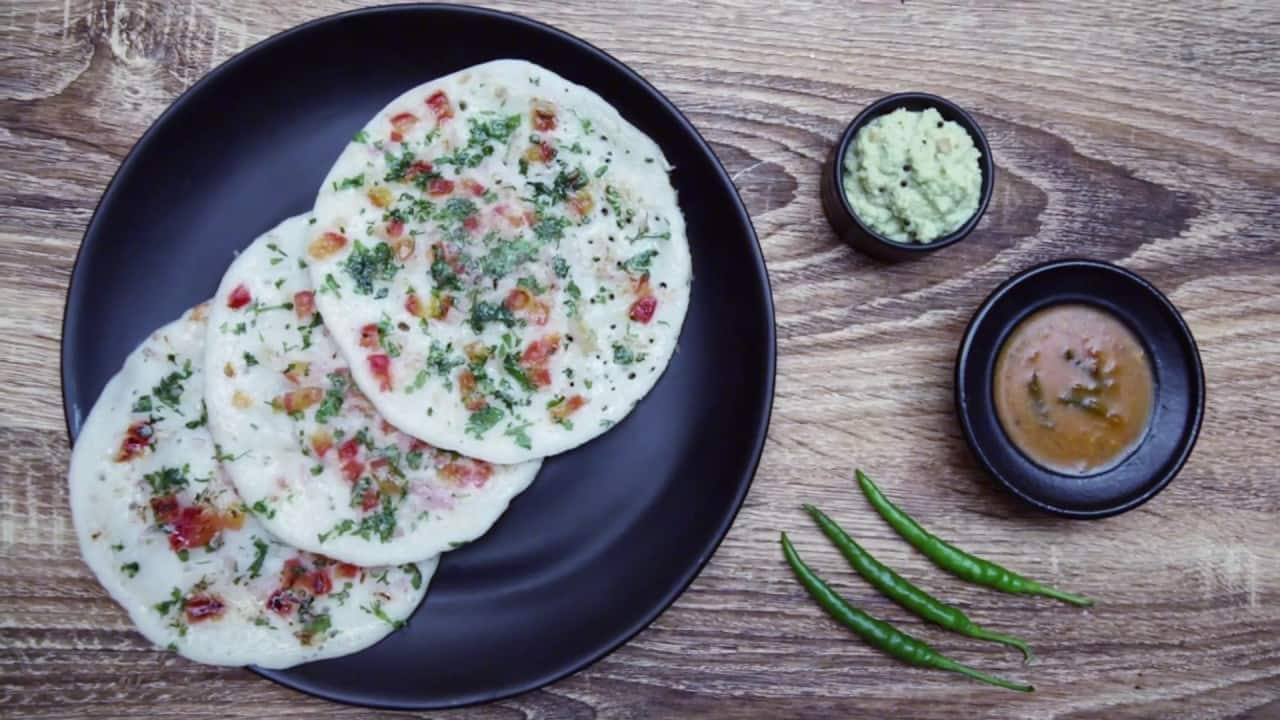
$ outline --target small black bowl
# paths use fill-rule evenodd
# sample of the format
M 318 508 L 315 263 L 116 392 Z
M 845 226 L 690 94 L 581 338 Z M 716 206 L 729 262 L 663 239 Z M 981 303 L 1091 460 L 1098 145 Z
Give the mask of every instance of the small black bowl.
M 1204 413 L 1205 385 L 1202 365 L 1194 339 L 1175 307 L 1153 285 L 1131 271 L 1103 262 L 1087 260 L 1060 260 L 1034 267 L 1011 278 L 993 291 L 972 317 L 958 351 L 955 379 L 955 406 L 966 440 L 978 460 L 997 481 L 1019 498 L 1042 510 L 1068 517 L 1090 519 L 1111 516 L 1137 507 L 1162 490 L 1182 468 L 1195 443 Z M 1128 326 L 1142 342 L 1150 360 L 1156 387 L 1152 415 L 1146 435 L 1124 460 L 1100 472 L 1085 476 L 1060 474 L 1040 466 L 1025 456 L 1008 438 L 995 412 L 993 391 L 995 363 L 1005 340 L 1019 323 L 1037 310 L 1064 303 L 1089 304 L 1110 312 Z
M 960 241 L 973 230 L 988 207 L 994 188 L 994 166 L 988 141 L 976 121 L 962 108 L 943 98 L 926 93 L 910 92 L 889 95 L 871 104 L 855 117 L 846 129 L 825 162 L 820 187 L 821 200 L 827 219 L 841 239 L 862 252 L 882 260 L 900 260 L 922 256 Z M 974 214 L 956 230 L 929 243 L 904 243 L 882 236 L 864 224 L 847 201 L 843 188 L 843 161 L 850 143 L 860 128 L 875 118 L 901 108 L 913 111 L 921 111 L 931 107 L 935 108 L 945 120 L 956 122 L 968 132 L 980 154 L 982 180 L 980 201 Z

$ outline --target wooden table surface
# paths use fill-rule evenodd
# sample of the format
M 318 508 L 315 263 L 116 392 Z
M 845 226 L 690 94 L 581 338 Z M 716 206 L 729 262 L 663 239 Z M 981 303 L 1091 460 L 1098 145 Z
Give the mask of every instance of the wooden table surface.
M 1280 718 L 1280 335 L 1280 6 L 1273 2 L 1000 3 L 747 1 L 610 3 L 530 1 L 495 4 L 577 33 L 629 64 L 670 97 L 712 143 L 751 211 L 768 263 L 777 309 L 779 355 L 776 406 L 762 464 L 738 521 L 708 567 L 679 601 L 630 644 L 583 672 L 540 691 L 468 711 L 480 717 L 791 717 Z M 167 104 L 211 68 L 254 42 L 311 18 L 357 6 L 349 2 L 7 0 L 0 8 L 0 553 L 0 717 L 375 716 L 300 695 L 243 671 L 200 666 L 151 648 L 93 579 L 76 552 L 64 480 L 69 453 L 58 389 L 59 332 L 64 295 L 80 238 L 98 197 L 129 148 Z M 975 466 L 953 417 L 951 376 L 954 353 L 969 314 L 995 284 L 1032 263 L 1069 255 L 1115 261 L 1153 280 L 1181 308 L 1200 345 L 1208 381 L 1208 408 L 1198 448 L 1177 480 L 1154 501 L 1121 517 L 1092 522 L 1061 521 L 1026 509 L 1002 494 Z M 993 207 L 970 239 L 921 263 L 878 265 L 837 242 L 819 210 L 818 165 L 850 116 L 879 95 L 910 89 L 936 91 L 973 110 L 989 136 L 999 168 Z M 779 529 L 791 530 L 802 552 L 847 595 L 961 660 L 1036 684 L 1029 697 L 898 664 L 838 630 L 796 586 L 776 547 Z M 908 510 L 973 551 L 1099 599 L 1092 611 L 976 590 L 937 572 L 890 533 L 852 489 L 853 466 L 867 467 Z M 802 501 L 819 501 L 884 560 L 966 610 L 983 625 L 1032 638 L 1040 659 L 1024 669 L 1014 653 L 924 627 L 853 576 L 798 509 Z

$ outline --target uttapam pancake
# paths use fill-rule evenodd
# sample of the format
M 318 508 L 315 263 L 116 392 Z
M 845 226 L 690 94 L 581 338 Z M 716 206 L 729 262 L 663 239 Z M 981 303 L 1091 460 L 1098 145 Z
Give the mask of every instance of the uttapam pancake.
M 383 420 L 353 382 L 347 365 L 316 310 L 304 259 L 309 218 L 299 215 L 259 238 L 231 264 L 211 305 L 206 364 L 211 370 L 205 384 L 211 433 L 229 458 L 223 464 L 244 501 L 259 510 L 259 520 L 283 542 L 360 565 L 396 564 L 423 560 L 481 536 L 497 519 L 515 496 L 529 486 L 542 463 L 536 460 L 514 465 L 494 465 L 435 448 L 400 432 Z
M 510 463 L 558 453 L 587 441 L 619 422 L 654 385 L 673 354 L 688 304 L 692 270 L 684 222 L 668 173 L 671 169 L 658 146 L 596 94 L 526 61 L 502 60 L 475 66 L 412 89 L 390 103 L 350 141 L 320 189 L 307 250 L 317 303 L 359 386 L 390 423 L 430 443 L 493 462 Z
M 154 643 L 202 663 L 278 668 L 354 652 L 370 646 L 404 622 L 424 596 L 437 562 L 364 569 L 282 545 L 265 531 L 235 492 L 215 459 L 221 454 L 208 432 L 202 398 L 206 306 L 201 306 L 151 335 L 127 360 L 122 370 L 108 383 L 85 423 L 73 450 L 69 480 L 73 520 L 85 560 L 112 597 L 124 607 L 141 633 Z

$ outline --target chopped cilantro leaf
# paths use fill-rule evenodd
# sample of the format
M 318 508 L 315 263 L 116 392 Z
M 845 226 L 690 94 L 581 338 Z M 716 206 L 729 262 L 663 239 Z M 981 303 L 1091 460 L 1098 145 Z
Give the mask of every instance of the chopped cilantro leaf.
M 555 242 L 563 238 L 565 228 L 569 223 L 565 218 L 559 217 L 546 217 L 539 220 L 533 227 L 534 234 L 540 242 L 545 243 Z
M 355 283 L 355 291 L 359 294 L 368 295 L 373 294 L 375 281 L 391 281 L 399 269 L 389 245 L 381 241 L 371 249 L 356 240 L 351 253 L 344 262 L 344 267 Z
M 525 238 L 517 238 L 496 246 L 480 260 L 482 272 L 494 278 L 500 278 L 509 274 L 522 264 L 532 261 L 537 257 L 539 246 Z
M 165 601 L 158 603 L 153 606 L 156 611 L 162 615 L 167 615 L 176 605 L 178 609 L 181 609 L 184 603 L 181 591 L 178 587 L 174 587 L 171 592 L 169 599 Z
M 315 419 L 317 423 L 325 423 L 341 410 L 348 387 L 348 380 L 345 375 L 338 373 L 329 373 L 327 376 L 331 386 L 326 391 L 324 398 L 316 410 Z
M 416 564 L 410 563 L 399 566 L 402 571 L 410 575 L 410 581 L 412 588 L 416 590 L 421 588 L 423 578 L 420 569 Z
M 253 542 L 255 549 L 255 557 L 249 568 L 249 578 L 256 578 L 260 575 L 262 566 L 269 548 L 268 544 L 257 537 L 253 537 Z
M 471 413 L 464 432 L 480 439 L 502 419 L 505 414 L 499 407 L 487 406 L 482 409 Z
M 430 270 L 433 281 L 436 289 L 443 290 L 461 290 L 461 285 L 459 279 L 452 266 L 440 257 L 436 257 L 433 261 Z
M 387 615 L 383 608 L 381 601 L 375 601 L 369 606 L 361 606 L 362 610 L 389 624 L 395 629 L 399 629 L 407 625 L 406 621 L 402 620 L 393 619 Z
M 505 354 L 503 362 L 504 369 L 526 392 L 532 392 L 538 388 L 519 364 L 515 355 L 509 354 Z
M 547 287 L 542 286 L 533 276 L 526 276 L 518 279 L 517 283 L 517 287 L 527 290 L 531 293 L 537 295 L 546 292 Z
M 184 388 L 183 381 L 190 378 L 193 372 L 189 358 L 185 362 L 181 371 L 175 371 L 167 375 L 152 390 L 152 396 L 161 403 L 170 407 L 181 414 L 179 406 Z
M 532 447 L 532 442 L 526 430 L 532 423 L 526 422 L 518 425 L 514 424 L 508 425 L 504 431 L 504 435 L 513 438 L 513 441 L 520 447 L 529 451 Z
M 357 176 L 352 176 L 348 178 L 343 178 L 333 183 L 334 190 L 349 190 L 349 188 L 361 187 L 365 187 L 365 174 L 362 173 Z
M 619 263 L 620 268 L 629 273 L 642 273 L 648 271 L 651 265 L 652 259 L 660 253 L 655 249 L 649 249 L 636 254 L 627 260 Z
M 478 333 L 482 332 L 486 324 L 490 322 L 499 322 L 509 329 L 517 324 L 515 317 L 505 305 L 492 303 L 487 301 L 475 301 L 472 306 L 470 316 L 468 321 L 471 328 Z
M 184 465 L 180 468 L 174 467 L 163 467 L 158 471 L 146 474 L 143 479 L 151 488 L 153 495 L 161 496 L 171 494 L 186 486 L 189 482 L 187 475 L 189 471 L 189 465 Z
M 645 356 L 643 353 L 637 354 L 627 346 L 620 343 L 615 343 L 612 345 L 614 362 L 621 365 L 629 365 L 643 360 Z
M 207 407 L 202 399 L 201 404 L 201 413 L 200 417 L 194 420 L 186 422 L 184 425 L 187 429 L 195 429 L 206 425 L 208 420 Z

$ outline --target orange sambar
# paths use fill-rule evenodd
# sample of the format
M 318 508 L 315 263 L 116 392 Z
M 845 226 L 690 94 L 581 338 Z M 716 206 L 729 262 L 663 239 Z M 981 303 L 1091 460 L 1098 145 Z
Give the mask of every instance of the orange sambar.
M 1143 345 L 1124 323 L 1109 313 L 1088 305 L 1063 303 L 1037 312 L 1021 322 L 1003 345 L 997 360 L 994 382 L 994 401 L 1000 423 L 1015 446 L 1034 462 L 1060 473 L 1084 475 L 1099 472 L 1121 461 L 1145 435 L 1151 417 L 1155 391 L 1153 374 Z

